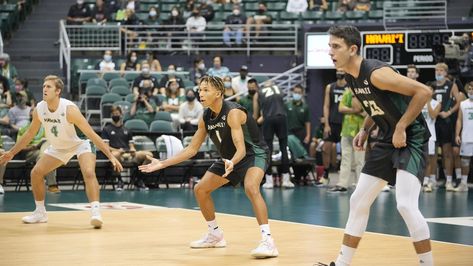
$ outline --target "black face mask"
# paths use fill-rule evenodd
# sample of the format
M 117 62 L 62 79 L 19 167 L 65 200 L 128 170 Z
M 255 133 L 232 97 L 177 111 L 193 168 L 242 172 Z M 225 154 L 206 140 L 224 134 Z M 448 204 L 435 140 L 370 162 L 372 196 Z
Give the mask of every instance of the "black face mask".
M 343 77 L 346 75 L 342 74 L 336 74 L 336 75 L 337 80 L 341 80 L 345 78 Z
M 199 13 L 194 12 L 193 11 L 192 16 L 196 17 L 199 16 Z
M 252 96 L 256 94 L 256 90 L 248 90 L 248 94 Z
M 187 101 L 190 102 L 194 101 L 195 100 L 195 96 L 193 95 L 187 95 L 186 98 Z
M 115 115 L 111 117 L 114 122 L 117 123 L 119 120 L 120 122 L 121 117 L 122 116 L 116 115 Z

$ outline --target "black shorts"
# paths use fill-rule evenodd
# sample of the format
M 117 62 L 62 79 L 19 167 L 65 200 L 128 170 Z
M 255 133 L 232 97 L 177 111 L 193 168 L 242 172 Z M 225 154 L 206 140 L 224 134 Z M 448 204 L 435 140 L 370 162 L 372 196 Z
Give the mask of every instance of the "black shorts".
M 450 119 L 444 120 L 439 118 L 436 122 L 435 125 L 436 134 L 437 142 L 440 146 L 444 144 L 451 144 L 455 143 L 454 138 L 454 133 L 455 129 L 454 127 L 454 123 L 451 122 Z
M 331 142 L 336 143 L 340 142 L 341 138 L 341 124 L 330 123 L 331 133 L 327 138 L 324 138 L 324 141 L 328 141 Z
M 230 181 L 233 186 L 237 185 L 245 176 L 248 169 L 252 167 L 256 167 L 261 168 L 264 173 L 267 169 L 269 164 L 269 153 L 265 153 L 267 154 L 263 154 L 255 155 L 253 154 L 245 157 L 242 161 L 235 165 L 233 171 L 225 178 Z M 225 173 L 225 163 L 220 159 L 209 167 L 208 171 L 215 174 L 222 177 Z
M 408 146 L 397 150 L 391 143 L 381 142 L 377 142 L 365 156 L 365 164 L 362 170 L 363 173 L 377 177 L 387 181 L 391 184 L 396 184 L 396 173 L 397 169 L 404 170 L 416 176 L 422 184 L 423 180 L 428 152 L 428 142 L 422 143 L 409 143 Z

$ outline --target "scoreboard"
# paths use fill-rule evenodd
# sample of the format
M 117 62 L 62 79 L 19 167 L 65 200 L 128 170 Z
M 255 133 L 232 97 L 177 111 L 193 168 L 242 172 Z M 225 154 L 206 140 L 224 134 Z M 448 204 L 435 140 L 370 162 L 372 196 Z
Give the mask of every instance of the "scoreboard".
M 426 31 L 391 31 L 369 32 L 362 32 L 362 55 L 368 59 L 376 59 L 390 64 L 396 67 L 402 68 L 410 64 L 414 64 L 419 67 L 434 67 L 435 63 L 433 48 L 448 42 L 450 37 L 455 36 L 460 36 L 465 33 L 473 38 L 473 29 L 468 30 L 448 30 Z

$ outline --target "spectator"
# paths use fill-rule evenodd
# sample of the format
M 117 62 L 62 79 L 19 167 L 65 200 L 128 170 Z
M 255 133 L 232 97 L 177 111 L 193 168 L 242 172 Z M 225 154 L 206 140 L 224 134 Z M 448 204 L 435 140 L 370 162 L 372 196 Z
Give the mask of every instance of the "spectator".
M 236 93 L 245 93 L 248 89 L 248 82 L 251 78 L 252 77 L 248 76 L 248 68 L 246 65 L 242 65 L 240 69 L 240 75 L 232 78 L 232 87 L 235 89 Z
M 0 121 L 1 124 L 9 124 L 11 128 L 11 132 L 15 135 L 21 127 L 26 126 L 30 121 L 30 113 L 31 107 L 26 105 L 27 99 L 27 95 L 25 91 L 21 91 L 16 94 L 17 99 L 17 103 L 8 111 L 8 116 L 1 118 Z
M 356 5 L 356 0 L 339 0 L 337 11 L 340 12 L 353 11 Z
M 235 90 L 232 86 L 231 78 L 230 76 L 226 76 L 222 78 L 224 85 L 224 99 L 226 99 L 232 96 L 236 95 L 236 91 Z M 234 98 L 230 101 L 235 101 L 239 100 L 239 97 L 235 97 L 237 98 Z
M 2 165 L 0 165 L 0 195 L 3 195 L 5 192 L 3 186 L 2 187 L 4 180 L 4 176 L 6 168 L 6 164 Z M 3 148 L 3 142 L 0 137 L 0 156 L 2 156 L 4 154 L 5 150 Z
M 161 24 L 160 15 L 159 9 L 155 6 L 150 6 L 148 12 L 148 16 L 144 24 L 147 25 L 159 25 Z M 156 30 L 154 29 L 149 29 L 152 30 Z
M 105 0 L 105 6 L 107 10 L 109 10 L 110 13 L 116 13 L 119 9 L 120 11 L 120 5 L 119 0 Z
M 183 16 L 186 17 L 192 16 L 191 15 L 192 11 L 197 7 L 195 0 L 186 0 L 186 2 L 184 8 Z
M 1 109 L 6 108 L 8 109 L 13 106 L 14 101 L 13 100 L 12 94 L 9 87 L 9 83 L 8 79 L 7 79 L 1 75 L 0 76 L 0 107 Z
M 11 64 L 10 57 L 8 54 L 4 53 L 2 54 L 0 54 L 0 71 L 1 69 L 0 75 L 1 75 L 11 81 L 15 81 L 18 75 L 17 71 L 15 66 Z
M 213 57 L 213 67 L 209 68 L 208 72 L 206 73 L 210 76 L 214 76 L 222 78 L 231 74 L 230 73 L 229 69 L 225 66 L 222 66 L 223 62 L 223 57 L 218 55 Z
M 28 83 L 26 79 L 17 79 L 15 82 L 15 92 L 17 93 L 23 91 L 27 94 L 27 102 L 26 104 L 31 107 L 35 107 L 36 103 L 33 93 L 28 89 Z M 15 97 L 12 101 L 17 102 L 17 100 Z
M 195 8 L 192 12 L 192 16 L 189 17 L 186 22 L 186 29 L 190 36 L 191 40 L 191 42 L 193 42 L 198 41 L 196 42 L 202 41 L 203 37 L 204 37 L 204 33 L 206 26 L 206 22 L 205 18 L 200 15 L 199 9 Z
M 92 18 L 92 13 L 87 4 L 84 3 L 84 0 L 77 0 L 77 3 L 71 6 L 68 12 L 66 23 L 70 25 L 81 25 L 85 23 L 83 22 L 90 22 Z
M 306 11 L 308 7 L 308 5 L 307 0 L 288 0 L 287 7 L 286 5 L 286 10 L 287 12 L 296 13 L 302 13 Z
M 294 135 L 305 145 L 307 151 L 310 140 L 311 136 L 311 130 L 310 113 L 307 104 L 303 101 L 304 97 L 304 91 L 301 85 L 296 85 L 292 90 L 292 99 L 286 102 L 287 115 L 288 125 L 288 129 L 289 133 Z
M 131 106 L 130 111 L 130 118 L 135 119 L 140 119 L 144 121 L 145 121 L 149 126 L 153 120 L 154 122 L 154 117 L 156 108 L 156 104 L 153 98 L 151 98 L 149 93 L 142 93 L 136 96 L 135 95 L 135 99 Z
M 151 75 L 150 72 L 150 67 L 148 63 L 144 62 L 142 65 L 141 74 L 137 77 L 135 79 L 132 86 L 133 88 L 133 93 L 138 96 L 142 94 L 153 95 L 157 93 L 158 83 L 157 78 Z
M 103 139 L 108 139 L 110 150 L 114 157 L 118 159 L 122 163 L 127 160 L 131 160 L 138 165 L 150 162 L 146 159 L 146 156 L 154 156 L 150 151 L 137 151 L 132 140 L 131 132 L 123 125 L 123 114 L 121 108 L 118 106 L 113 106 L 111 110 L 112 123 L 107 124 L 102 131 L 101 135 Z M 141 190 L 148 190 L 142 179 L 137 179 L 135 183 L 135 187 Z M 123 189 L 123 182 L 119 176 L 117 190 Z
M 201 5 L 199 6 L 200 14 L 205 18 L 206 22 L 212 21 L 215 15 L 215 13 L 213 7 L 210 5 L 209 5 L 207 0 L 201 0 Z
M 254 27 L 251 25 L 254 25 L 255 32 L 254 33 L 255 37 L 259 37 L 261 35 L 261 31 L 264 30 L 264 25 L 271 24 L 272 24 L 272 18 L 267 12 L 267 8 L 265 3 L 264 2 L 260 2 L 259 4 L 259 8 L 257 12 L 254 16 L 249 17 L 247 20 L 247 39 L 250 39 L 250 35 L 252 32 L 251 28 Z
M 308 7 L 309 10 L 314 11 L 327 11 L 328 9 L 328 5 L 327 0 L 309 0 Z
M 180 122 L 179 114 L 178 114 L 180 106 L 184 102 L 184 98 L 179 96 L 179 85 L 176 79 L 170 79 L 166 87 L 166 96 L 162 105 L 163 110 L 171 113 L 171 117 L 173 121 L 173 125 L 174 129 L 178 129 Z
M 92 11 L 92 22 L 95 23 L 100 24 L 104 24 L 110 19 L 111 15 L 112 12 L 104 2 L 104 0 L 96 0 L 96 3 L 93 10 Z
M 181 26 L 185 24 L 185 21 L 182 16 L 178 7 L 174 6 L 171 10 L 171 16 L 163 23 L 168 27 L 164 28 L 169 32 L 167 33 L 168 39 L 168 48 L 181 48 L 181 41 L 180 36 L 185 36 L 179 32 L 183 32 L 185 28 Z
M 407 77 L 416 81 L 417 81 L 418 77 L 419 77 L 420 71 L 414 64 L 410 64 L 407 66 L 407 70 L 406 75 Z
M 178 94 L 179 92 L 179 91 L 184 89 L 184 84 L 183 80 L 179 77 L 177 77 L 175 73 L 176 69 L 176 67 L 174 64 L 170 64 L 168 67 L 167 71 L 168 73 L 162 77 L 159 84 L 160 92 L 161 94 L 166 95 L 166 89 L 169 85 L 169 81 L 172 79 L 177 81 L 179 87 Z
M 150 71 L 153 72 L 161 72 L 162 70 L 162 68 L 160 62 L 156 57 L 154 53 L 151 51 L 147 51 L 146 54 L 146 61 L 149 65 L 150 67 Z
M 243 36 L 244 26 L 246 23 L 247 19 L 245 15 L 241 14 L 240 5 L 234 5 L 232 12 L 226 19 L 223 33 L 223 37 L 224 43 L 227 47 L 231 47 L 231 38 L 235 38 L 235 42 L 237 46 L 241 46 L 243 43 Z
M 126 61 L 121 64 L 120 69 L 120 70 L 122 73 L 122 75 L 124 71 L 139 71 L 141 70 L 141 66 L 138 62 L 137 64 L 137 53 L 135 52 L 129 52 L 127 56 L 127 57 Z
M 200 58 L 198 58 L 194 60 L 194 64 L 192 68 L 189 71 L 189 77 L 192 82 L 196 85 L 198 84 L 197 81 L 198 80 L 203 76 L 206 75 L 206 71 L 205 66 L 204 59 Z
M 253 100 L 254 96 L 259 90 L 258 84 L 256 80 L 254 79 L 249 79 L 247 83 L 248 93 L 248 94 L 240 98 L 238 102 L 241 105 L 248 111 L 248 115 L 250 115 L 254 117 L 253 112 Z
M 196 94 L 191 88 L 186 91 L 186 102 L 180 105 L 179 110 L 179 119 L 180 125 L 182 130 L 187 131 L 196 131 L 198 126 L 198 121 L 202 116 L 203 112 L 203 108 L 200 102 L 196 98 Z
M 137 30 L 136 28 L 131 26 L 141 25 L 140 24 L 140 22 L 133 9 L 126 9 L 125 12 L 125 17 L 121 24 L 122 26 L 124 26 L 119 29 L 130 39 L 129 42 L 135 42 L 135 40 L 134 39 L 138 37 Z
M 104 52 L 103 60 L 98 64 L 98 69 L 102 72 L 114 71 L 115 69 L 115 64 L 112 60 L 112 51 L 110 50 L 108 50 Z
M 124 0 L 123 8 L 125 9 L 129 9 L 134 11 L 134 13 L 139 12 L 140 10 L 140 5 L 138 0 L 126 0 L 125 2 Z
M 370 11 L 371 5 L 371 4 L 370 0 L 357 0 L 356 3 L 354 10 L 357 11 Z

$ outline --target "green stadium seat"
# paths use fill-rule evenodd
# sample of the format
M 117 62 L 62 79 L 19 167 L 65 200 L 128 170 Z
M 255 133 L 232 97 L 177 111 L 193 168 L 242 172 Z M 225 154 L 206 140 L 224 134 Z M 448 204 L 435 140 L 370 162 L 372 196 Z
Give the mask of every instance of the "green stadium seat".
M 301 17 L 299 13 L 295 13 L 284 11 L 283 11 L 279 13 L 281 22 L 282 21 L 286 20 L 292 21 L 299 20 Z
M 284 2 L 268 2 L 267 5 L 268 11 L 281 11 L 286 10 L 286 5 L 288 5 Z
M 140 119 L 131 119 L 126 121 L 125 120 L 124 126 L 128 129 L 133 132 L 134 130 L 135 132 L 138 131 L 146 132 L 149 130 L 148 126 L 146 122 Z M 136 146 L 136 143 L 135 144 Z
M 127 80 L 123 78 L 116 78 L 111 80 L 110 79 L 109 86 L 111 88 L 113 88 L 115 86 L 124 86 L 129 87 L 129 84 Z
M 303 20 L 317 21 L 325 19 L 324 18 L 324 12 L 322 11 L 308 11 L 303 13 L 302 12 L 302 16 Z
M 368 12 L 368 18 L 370 19 L 374 19 L 379 20 L 383 18 L 383 10 L 372 10 Z
M 363 19 L 367 17 L 367 12 L 365 11 L 348 11 L 346 12 L 345 13 L 345 19 L 350 20 L 358 20 Z
M 126 86 L 118 85 L 114 85 L 116 86 L 111 87 L 111 92 L 112 92 L 117 94 L 123 98 L 132 93 L 128 85 Z
M 155 115 L 154 120 L 160 120 L 165 121 L 172 122 L 172 118 L 170 113 L 165 111 L 157 111 Z
M 172 126 L 172 123 L 168 121 L 160 120 L 154 120 L 150 125 L 149 131 L 152 132 L 170 132 L 168 133 L 175 132 L 175 131 Z
M 335 11 L 329 11 L 325 12 L 325 20 L 331 20 L 335 21 L 342 20 L 344 16 L 344 13 L 339 12 Z

